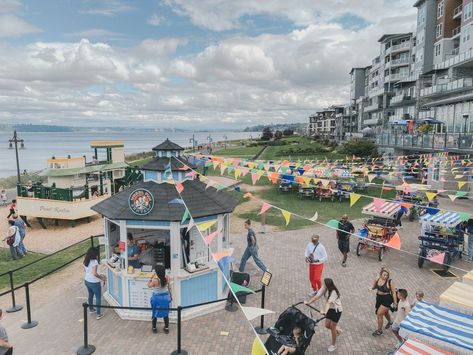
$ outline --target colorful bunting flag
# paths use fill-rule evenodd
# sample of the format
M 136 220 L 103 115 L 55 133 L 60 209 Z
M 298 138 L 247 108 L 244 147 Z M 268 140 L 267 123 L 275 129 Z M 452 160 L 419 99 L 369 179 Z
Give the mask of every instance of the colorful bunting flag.
M 290 212 L 285 210 L 281 210 L 281 212 L 285 220 L 286 226 L 289 224 L 291 216 L 291 213 Z
M 399 250 L 401 249 L 401 242 L 400 237 L 398 233 L 395 233 L 391 238 L 385 245 L 392 248 Z
M 361 195 L 355 193 L 351 193 L 349 194 L 350 202 L 350 207 L 351 207 L 360 199 Z
M 429 202 L 433 200 L 437 195 L 437 193 L 433 192 L 425 192 L 426 195 Z
M 187 208 L 186 208 L 184 212 L 183 216 L 181 220 L 181 225 L 185 223 L 185 222 L 189 217 L 189 212 Z
M 189 232 L 195 225 L 195 223 L 192 217 L 191 218 L 187 227 L 187 232 Z
M 264 202 L 259 213 L 259 215 L 263 214 L 264 213 L 272 207 L 273 206 L 268 203 Z
M 445 252 L 441 252 L 441 253 L 436 254 L 427 258 L 430 261 L 439 264 L 443 265 L 444 264 L 445 256 Z
M 326 226 L 333 228 L 334 228 L 338 229 L 339 225 L 339 221 L 335 219 L 331 219 L 333 220 L 329 220 L 326 224 Z
M 314 222 L 318 219 L 318 212 L 315 212 L 314 216 L 309 219 Z
M 458 184 L 459 189 L 460 189 L 467 183 L 463 181 L 459 181 Z
M 248 192 L 249 193 L 246 193 L 242 196 L 245 198 L 254 198 L 254 195 L 252 193 Z
M 233 249 L 228 249 L 221 252 L 212 253 L 212 254 L 214 258 L 217 262 L 226 257 L 232 256 L 233 252 Z
M 210 221 L 198 224 L 197 226 L 199 230 L 200 231 L 202 232 L 207 230 L 217 223 L 217 221 L 215 220 L 211 221 Z
M 177 190 L 180 195 L 184 189 L 183 185 L 182 183 L 178 181 L 175 185 Z
M 448 196 L 452 202 L 454 202 L 458 196 L 456 195 L 451 195 L 449 194 Z
M 218 231 L 214 231 L 216 232 L 211 233 L 204 237 L 205 244 L 207 245 L 211 244 L 214 239 L 218 236 L 219 232 Z

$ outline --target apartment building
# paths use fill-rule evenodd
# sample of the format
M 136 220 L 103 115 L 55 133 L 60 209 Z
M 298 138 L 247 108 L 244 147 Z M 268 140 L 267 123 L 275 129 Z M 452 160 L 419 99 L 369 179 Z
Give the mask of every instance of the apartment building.
M 337 125 L 337 117 L 339 118 L 343 114 L 344 110 L 344 106 L 332 106 L 321 111 L 317 112 L 309 117 L 309 121 L 308 132 L 310 136 L 312 136 L 324 139 L 335 139 L 337 135 L 336 129 Z

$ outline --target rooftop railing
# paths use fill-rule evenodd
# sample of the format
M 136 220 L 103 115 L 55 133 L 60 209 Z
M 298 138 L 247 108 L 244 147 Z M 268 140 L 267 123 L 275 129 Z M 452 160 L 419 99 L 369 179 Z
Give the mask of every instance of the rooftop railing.
M 461 79 L 455 80 L 448 83 L 435 85 L 431 87 L 422 89 L 420 92 L 420 97 L 430 96 L 448 93 L 461 90 L 473 88 L 473 78 L 463 78 Z
M 383 146 L 390 146 L 398 148 L 411 149 L 419 149 L 436 151 L 453 150 L 473 151 L 473 133 L 441 133 L 419 134 L 393 133 L 381 133 L 377 139 L 377 144 Z

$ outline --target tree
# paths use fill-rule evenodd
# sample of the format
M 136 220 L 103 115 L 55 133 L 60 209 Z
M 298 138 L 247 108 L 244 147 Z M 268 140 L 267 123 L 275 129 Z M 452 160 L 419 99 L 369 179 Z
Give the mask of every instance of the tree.
M 284 136 L 292 136 L 294 134 L 294 130 L 289 128 L 288 128 L 284 130 L 283 133 Z
M 274 138 L 279 140 L 280 139 L 282 138 L 283 134 L 284 133 L 279 130 L 277 130 L 274 134 Z
M 358 157 L 362 157 L 375 156 L 377 155 L 377 149 L 376 145 L 372 141 L 364 139 L 357 139 L 349 141 L 342 146 L 341 153 L 351 156 L 354 155 Z
M 267 141 L 272 139 L 273 137 L 273 133 L 270 127 L 265 127 L 262 132 L 261 140 L 262 139 Z

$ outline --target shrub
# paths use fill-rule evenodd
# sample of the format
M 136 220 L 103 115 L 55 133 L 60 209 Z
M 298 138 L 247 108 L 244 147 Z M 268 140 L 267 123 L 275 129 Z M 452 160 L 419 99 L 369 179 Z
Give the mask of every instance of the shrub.
M 268 141 L 272 139 L 273 137 L 273 133 L 270 127 L 265 127 L 262 132 L 261 140 L 266 140 Z
M 364 139 L 354 139 L 344 144 L 340 149 L 340 153 L 348 155 L 354 155 L 360 157 L 377 156 L 377 149 L 376 145 L 372 141 Z

